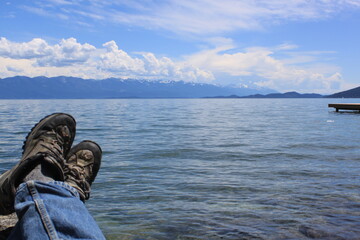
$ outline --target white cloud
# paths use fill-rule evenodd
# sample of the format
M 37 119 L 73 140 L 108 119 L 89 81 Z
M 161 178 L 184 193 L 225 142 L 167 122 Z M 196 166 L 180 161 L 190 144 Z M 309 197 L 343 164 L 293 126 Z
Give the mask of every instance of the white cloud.
M 36 64 L 40 66 L 61 66 L 70 65 L 77 62 L 86 62 L 89 58 L 93 51 L 94 53 L 95 47 L 87 43 L 83 44 L 77 43 L 76 39 L 72 38 L 64 39 L 58 44 L 51 46 L 44 40 L 39 38 L 36 38 L 28 42 L 20 43 L 12 42 L 3 37 L 0 40 L 0 56 L 15 59 L 36 59 Z
M 290 50 L 298 48 L 298 46 L 294 44 L 293 44 L 286 43 L 282 44 L 278 46 L 275 48 L 273 49 L 278 50 Z
M 355 9 L 360 7 L 360 1 L 356 0 L 319 0 L 315 1 L 301 0 L 292 1 L 286 0 L 209 0 L 184 0 L 180 1 L 176 0 L 158 1 L 149 0 L 129 1 L 119 1 L 103 0 L 83 1 L 81 7 L 82 11 L 79 11 L 78 1 L 50 0 L 39 0 L 36 7 L 30 6 L 24 6 L 23 8 L 36 14 L 55 17 L 63 19 L 68 18 L 75 22 L 87 22 L 84 20 L 105 21 L 109 21 L 132 26 L 138 26 L 153 29 L 161 29 L 173 32 L 177 34 L 191 34 L 196 35 L 213 34 L 244 29 L 251 30 L 258 30 L 269 24 L 277 24 L 284 21 L 302 21 L 326 18 L 347 9 Z
M 52 46 L 48 46 L 49 50 L 48 52 L 49 54 L 43 57 L 37 58 L 36 61 L 39 66 L 58 66 L 58 67 L 71 65 L 75 63 L 86 63 L 90 59 L 91 55 L 95 53 L 96 48 L 88 43 L 82 44 L 78 43 L 76 39 L 72 38 L 68 39 L 61 39 L 60 43 Z
M 49 77 L 63 75 L 86 78 L 101 79 L 111 77 L 156 80 L 178 80 L 196 82 L 209 82 L 214 81 L 216 76 L 230 76 L 231 78 L 246 79 L 250 80 L 258 86 L 267 87 L 282 91 L 296 90 L 302 92 L 315 92 L 326 93 L 343 88 L 344 84 L 339 67 L 323 61 L 331 52 L 298 52 L 298 46 L 288 43 L 269 48 L 263 47 L 252 47 L 241 50 L 237 49 L 231 39 L 221 38 L 216 38 L 208 40 L 217 46 L 212 49 L 207 49 L 185 57 L 181 62 L 175 62 L 167 57 L 157 57 L 153 53 L 145 52 L 130 54 L 119 48 L 115 41 L 110 41 L 104 44 L 100 49 L 86 43 L 79 43 L 75 38 L 63 39 L 58 44 L 50 45 L 44 40 L 39 38 L 26 42 L 18 43 L 10 41 L 5 38 L 0 38 L 0 77 L 7 77 L 17 75 L 38 76 L 43 75 Z M 246 84 L 246 82 L 239 80 L 238 84 Z M 221 83 L 221 78 L 216 80 Z
M 42 75 L 49 77 L 53 76 L 64 75 L 87 78 L 101 79 L 110 77 L 158 80 L 179 80 L 195 82 L 210 82 L 215 80 L 215 76 L 222 76 L 227 75 L 237 79 L 247 78 L 251 80 L 258 86 L 267 87 L 282 91 L 296 90 L 303 92 L 313 91 L 327 93 L 338 89 L 344 82 L 342 78 L 340 68 L 324 61 L 326 55 L 332 54 L 332 52 L 300 52 L 297 45 L 286 43 L 271 48 L 261 47 L 252 47 L 241 50 L 237 49 L 232 40 L 224 38 L 215 38 L 208 40 L 217 46 L 212 49 L 207 49 L 185 57 L 183 61 L 175 62 L 167 57 L 157 57 L 153 53 L 145 52 L 130 54 L 119 48 L 115 41 L 110 41 L 104 44 L 100 49 L 86 43 L 79 43 L 75 38 L 63 39 L 57 44 L 51 45 L 44 40 L 39 38 L 26 42 L 18 43 L 10 41 L 5 38 L 0 38 L 0 77 L 7 77 L 17 75 L 37 76 Z M 247 83 L 239 80 L 239 85 Z
M 291 54 L 286 58 L 275 58 L 276 54 L 297 48 L 295 45 L 286 44 L 271 48 L 257 47 L 248 48 L 241 51 L 235 51 L 229 46 L 219 46 L 213 49 L 205 50 L 192 55 L 187 56 L 187 61 L 193 65 L 211 72 L 216 76 L 224 76 L 224 74 L 241 79 L 245 78 L 252 79 L 258 86 L 271 88 L 281 91 L 289 91 L 296 90 L 302 92 L 307 92 L 312 91 L 326 93 L 339 89 L 343 82 L 339 67 L 330 64 L 318 62 L 316 54 L 303 54 L 297 53 L 294 58 Z M 286 55 L 287 51 L 281 53 Z M 232 53 L 227 52 L 232 49 Z M 317 53 L 318 56 L 322 53 Z
M 119 49 L 115 41 L 111 41 L 104 44 L 103 45 L 107 51 L 104 53 L 99 55 L 100 60 L 98 67 L 99 69 L 111 72 L 119 73 L 136 72 L 140 75 L 145 72 L 143 60 L 137 58 L 133 58 L 128 55 L 125 51 Z
M 34 39 L 29 42 L 23 43 L 15 43 L 7 40 L 7 39 L 3 37 L 1 38 L 0 39 L 0 56 L 12 58 L 17 59 L 28 59 L 32 58 L 41 57 L 48 55 L 50 50 L 48 44 L 44 40 L 37 38 Z
M 5 38 L 0 38 L 0 77 L 7 77 L 21 74 L 29 76 L 37 76 L 42 75 L 50 77 L 53 76 L 65 75 L 86 78 L 90 78 L 101 79 L 111 77 L 145 79 L 161 79 L 190 81 L 194 82 L 199 81 L 205 82 L 213 80 L 213 76 L 211 73 L 182 62 L 174 62 L 170 59 L 165 57 L 157 58 L 153 53 L 141 53 L 139 57 L 130 56 L 127 52 L 119 49 L 115 41 L 110 41 L 104 44 L 102 48 L 97 48 L 87 43 L 83 44 L 79 43 L 74 38 L 62 39 L 59 44 L 49 45 L 45 40 L 37 38 L 28 42 L 18 43 L 9 41 Z

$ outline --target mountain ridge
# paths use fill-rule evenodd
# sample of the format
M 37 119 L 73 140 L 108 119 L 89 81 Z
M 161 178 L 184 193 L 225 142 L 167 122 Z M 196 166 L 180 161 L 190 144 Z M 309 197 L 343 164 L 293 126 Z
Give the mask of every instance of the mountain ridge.
M 257 94 L 245 96 L 229 95 L 231 96 L 223 96 L 213 97 L 216 98 L 321 98 L 324 96 L 319 94 L 313 93 L 306 93 L 302 94 L 294 91 L 290 92 L 282 93 L 272 93 L 264 95 L 265 94 Z
M 329 98 L 360 98 L 360 87 L 356 87 L 345 91 L 339 92 L 326 96 L 324 97 Z
M 278 93 L 270 89 L 257 89 L 241 87 L 223 86 L 219 86 L 211 84 L 164 80 L 151 81 L 143 79 L 138 80 L 132 79 L 109 78 L 101 80 L 62 76 L 54 77 L 37 76 L 39 77 L 16 76 L 7 78 L 0 79 L 0 99 L 102 99 L 125 98 L 319 98 L 323 97 L 328 98 L 360 98 L 360 87 L 355 88 L 325 96 L 314 93 L 306 93 L 302 94 L 297 92 Z
M 240 88 L 219 86 L 203 83 L 192 83 L 172 81 L 154 81 L 111 78 L 100 80 L 61 76 L 48 78 L 43 76 L 34 77 L 18 76 L 0 79 L 0 99 L 65 99 L 69 98 L 82 99 L 123 98 L 200 98 L 208 96 L 225 95 L 230 95 L 234 94 L 243 96 L 251 94 L 262 93 L 267 93 L 272 90 L 262 89 L 260 90 L 248 88 Z

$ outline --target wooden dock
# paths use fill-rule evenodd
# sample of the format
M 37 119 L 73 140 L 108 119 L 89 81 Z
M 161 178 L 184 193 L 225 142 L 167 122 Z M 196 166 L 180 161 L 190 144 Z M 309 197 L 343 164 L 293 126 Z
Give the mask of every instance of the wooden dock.
M 332 107 L 336 109 L 336 113 L 337 112 L 341 109 L 342 110 L 356 110 L 360 111 L 360 103 L 340 103 L 336 104 L 329 104 L 328 107 Z

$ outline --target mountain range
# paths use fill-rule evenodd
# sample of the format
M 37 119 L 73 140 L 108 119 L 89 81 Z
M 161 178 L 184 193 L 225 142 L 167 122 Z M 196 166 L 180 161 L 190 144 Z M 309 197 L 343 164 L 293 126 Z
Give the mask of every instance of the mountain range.
M 278 93 L 270 89 L 260 88 L 260 89 L 244 87 L 231 87 L 219 86 L 211 84 L 180 82 L 178 81 L 153 81 L 126 79 L 128 80 L 112 78 L 101 80 L 86 79 L 62 76 L 49 78 L 41 76 L 32 78 L 23 76 L 16 76 L 7 78 L 0 79 L 0 99 L 65 99 L 69 98 L 78 99 L 124 98 L 319 98 L 323 97 L 334 98 L 360 98 L 360 87 L 326 96 L 314 93 L 302 94 L 296 92 Z
M 241 96 L 260 93 L 266 94 L 273 91 L 269 89 L 255 89 L 240 87 L 226 87 L 209 84 L 191 83 L 172 81 L 157 81 L 135 80 L 131 79 L 127 80 L 111 78 L 102 80 L 92 80 L 70 77 L 54 77 L 50 78 L 44 77 L 36 77 L 32 78 L 21 76 L 0 79 L 0 99 L 64 99 L 68 98 L 85 99 L 110 98 L 200 98 L 209 96 L 226 95 L 230 95 L 235 94 Z
M 336 93 L 331 95 L 330 95 L 324 97 L 331 98 L 360 98 L 360 87 L 358 87 L 348 90 Z
M 261 94 L 257 94 L 245 96 L 229 95 L 231 96 L 224 96 L 214 97 L 217 98 L 322 98 L 323 96 L 323 95 L 312 93 L 301 94 L 296 92 L 288 92 L 284 93 L 279 93 Z
M 307 93 L 303 94 L 296 92 L 277 93 L 263 94 L 256 94 L 244 96 L 232 95 L 211 97 L 214 98 L 360 98 L 360 87 L 359 87 L 348 90 L 329 95 L 322 95 L 314 93 Z

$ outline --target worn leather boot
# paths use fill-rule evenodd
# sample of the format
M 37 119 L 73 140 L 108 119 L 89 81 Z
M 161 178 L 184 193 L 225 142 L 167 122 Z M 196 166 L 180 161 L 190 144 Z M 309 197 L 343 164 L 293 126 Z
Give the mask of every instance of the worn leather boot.
M 65 182 L 76 189 L 78 192 L 82 201 L 88 200 L 90 196 L 91 185 L 93 181 L 94 181 L 100 167 L 102 154 L 102 151 L 99 145 L 92 141 L 86 140 L 73 147 L 66 158 L 65 169 L 64 167 Z
M 63 171 L 64 163 L 64 157 L 69 151 L 75 136 L 76 123 L 73 117 L 67 114 L 61 113 L 56 113 L 46 117 L 36 124 L 26 138 L 23 147 L 23 154 L 21 160 L 12 169 L 7 171 L 0 176 L 0 214 L 3 215 L 14 212 L 14 200 L 17 187 L 26 180 L 40 180 L 44 177 L 41 171 L 34 171 L 40 164 L 42 168 L 46 168 L 47 174 L 51 173 L 51 178 L 55 180 L 62 181 L 64 180 L 64 175 Z M 31 172 L 31 178 L 27 177 Z

